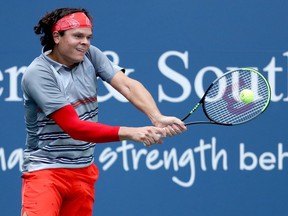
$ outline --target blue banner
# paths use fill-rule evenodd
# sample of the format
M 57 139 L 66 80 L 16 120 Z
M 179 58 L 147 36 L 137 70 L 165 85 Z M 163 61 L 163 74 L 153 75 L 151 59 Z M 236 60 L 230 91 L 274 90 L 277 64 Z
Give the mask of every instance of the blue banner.
M 267 79 L 271 87 L 271 102 L 266 111 L 254 120 L 242 125 L 231 127 L 211 125 L 193 125 L 184 133 L 178 136 L 166 138 L 163 145 L 157 145 L 147 148 L 140 143 L 126 141 L 97 145 L 95 155 L 95 162 L 100 170 L 100 177 L 96 185 L 96 197 L 93 216 L 117 216 L 121 215 L 134 216 L 207 216 L 211 215 L 232 216 L 269 216 L 273 215 L 284 216 L 288 215 L 287 202 L 288 139 L 287 126 L 288 78 L 288 50 L 287 41 L 288 35 L 287 14 L 288 2 L 277 0 L 271 1 L 267 0 L 243 1 L 238 0 L 202 1 L 174 0 L 142 1 L 117 0 L 105 1 L 61 1 L 20 1 L 12 0 L 3 2 L 0 10 L 1 40 L 0 65 L 0 117 L 1 121 L 0 160 L 0 208 L 2 216 L 20 215 L 21 205 L 21 165 L 26 136 L 22 95 L 20 83 L 26 68 L 41 51 L 39 37 L 33 33 L 33 28 L 45 13 L 60 7 L 84 7 L 92 14 L 94 26 L 92 44 L 98 47 L 115 63 L 127 69 L 127 75 L 140 81 L 150 91 L 163 114 L 184 117 L 199 100 L 210 82 L 225 72 L 238 67 L 251 67 L 260 71 Z M 148 118 L 136 109 L 104 82 L 99 80 L 99 122 L 114 125 L 141 126 L 151 125 Z M 205 118 L 200 108 L 191 116 L 191 120 L 201 120 Z

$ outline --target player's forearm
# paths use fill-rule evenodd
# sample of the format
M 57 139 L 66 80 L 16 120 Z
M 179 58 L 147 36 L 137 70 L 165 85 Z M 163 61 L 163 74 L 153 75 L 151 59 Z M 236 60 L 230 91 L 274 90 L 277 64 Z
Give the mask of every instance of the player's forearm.
M 94 122 L 80 120 L 77 114 L 72 105 L 68 105 L 51 114 L 50 116 L 62 129 L 64 131 L 71 136 L 74 140 L 80 140 L 88 142 L 101 143 L 119 141 L 118 133 L 120 126 L 111 126 Z
M 127 94 L 126 93 L 126 98 L 138 109 L 145 114 L 146 114 L 153 124 L 154 124 L 161 115 L 161 114 L 152 96 L 142 84 L 137 81 L 132 81 L 134 82 L 129 88 L 129 90 Z

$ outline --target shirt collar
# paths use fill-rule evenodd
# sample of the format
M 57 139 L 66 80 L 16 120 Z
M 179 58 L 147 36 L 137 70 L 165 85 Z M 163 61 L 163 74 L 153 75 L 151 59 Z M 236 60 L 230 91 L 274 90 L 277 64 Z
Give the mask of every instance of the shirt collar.
M 42 57 L 54 67 L 56 71 L 60 71 L 59 70 L 62 66 L 65 67 L 65 65 L 61 64 L 60 63 L 53 60 L 47 56 L 52 50 L 45 50 L 45 45 L 42 49 L 41 53 Z

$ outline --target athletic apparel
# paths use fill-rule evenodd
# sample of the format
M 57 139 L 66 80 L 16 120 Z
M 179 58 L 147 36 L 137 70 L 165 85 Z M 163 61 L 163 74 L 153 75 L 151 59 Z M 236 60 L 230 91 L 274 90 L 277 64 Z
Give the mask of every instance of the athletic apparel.
M 54 112 L 49 117 L 54 120 L 60 127 L 74 139 L 79 140 L 90 142 L 99 143 L 104 143 L 108 142 L 119 141 L 118 133 L 119 133 L 120 126 L 115 127 L 94 122 L 80 120 L 73 106 L 72 105 L 68 105 Z
M 82 61 L 78 65 L 71 69 L 47 57 L 50 51 L 45 52 L 44 47 L 41 55 L 34 60 L 28 67 L 22 78 L 22 86 L 24 102 L 26 131 L 27 130 L 26 148 L 24 152 L 24 161 L 22 169 L 24 173 L 49 168 L 75 168 L 86 167 L 93 163 L 95 143 L 76 140 L 73 139 L 58 126 L 52 119 L 47 116 L 63 107 L 71 104 L 73 106 L 81 120 L 97 122 L 98 118 L 97 85 L 97 78 L 98 76 L 104 81 L 109 83 L 117 71 L 121 70 L 120 66 L 113 65 L 105 55 L 97 47 L 91 46 L 89 50 Z
M 75 215 L 84 216 L 91 216 L 94 202 L 94 186 L 95 182 L 98 178 L 99 172 L 94 163 L 88 167 L 75 169 L 58 168 L 54 169 L 39 170 L 34 172 L 24 173 L 22 177 L 23 178 L 22 195 L 22 216 L 25 211 L 28 216 L 77 216 Z
M 56 31 L 60 32 L 71 29 L 78 28 L 91 28 L 92 30 L 92 25 L 89 18 L 88 18 L 84 12 L 76 12 L 63 17 L 55 23 L 53 27 L 52 28 L 52 32 Z

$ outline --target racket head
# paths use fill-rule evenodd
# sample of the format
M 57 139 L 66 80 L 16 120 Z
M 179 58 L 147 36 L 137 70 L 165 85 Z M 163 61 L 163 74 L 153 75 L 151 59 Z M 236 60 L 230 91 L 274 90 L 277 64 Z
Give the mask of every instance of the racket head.
M 201 100 L 204 113 L 211 122 L 223 125 L 235 125 L 242 124 L 255 118 L 266 110 L 269 104 L 271 97 L 271 91 L 269 83 L 261 73 L 251 68 L 238 68 L 240 69 L 233 70 L 226 73 L 217 79 L 209 86 Z M 251 103 L 245 103 L 240 98 L 240 92 L 245 89 L 252 90 L 254 98 Z

